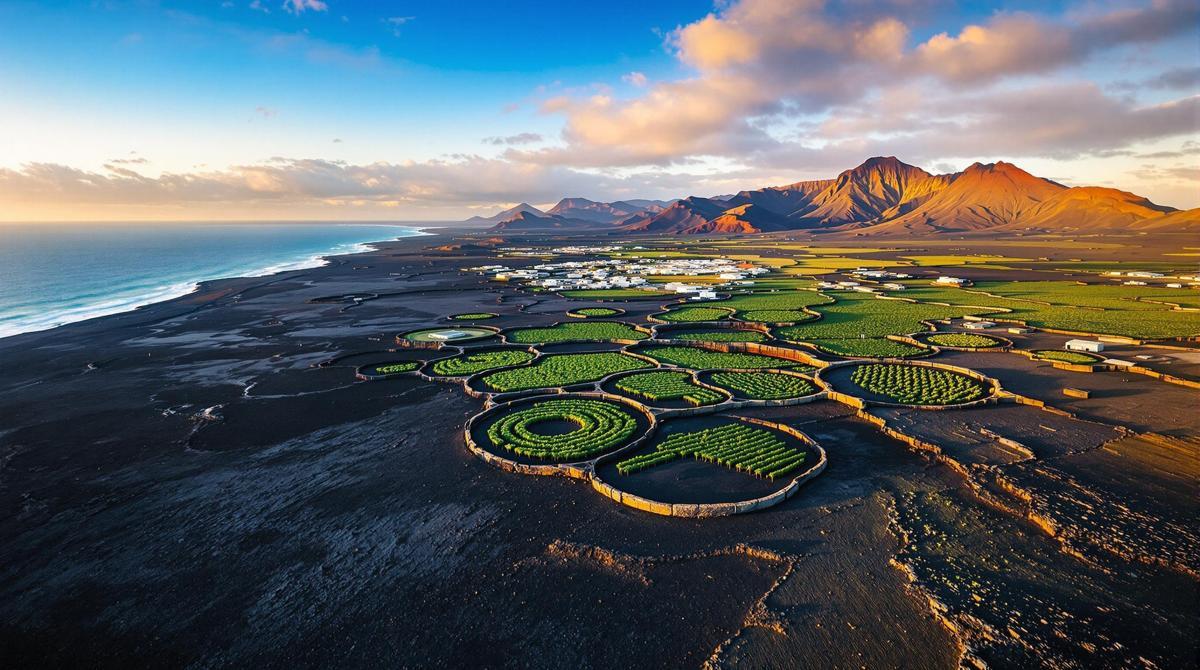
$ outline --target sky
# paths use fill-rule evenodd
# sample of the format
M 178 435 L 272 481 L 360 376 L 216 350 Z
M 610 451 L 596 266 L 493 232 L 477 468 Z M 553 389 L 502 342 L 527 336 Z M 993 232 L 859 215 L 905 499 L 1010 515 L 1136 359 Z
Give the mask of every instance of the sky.
M 0 2 L 0 220 L 456 220 L 526 202 L 546 206 L 567 195 L 602 200 L 714 195 L 835 175 L 874 155 L 891 155 L 935 173 L 959 171 L 972 163 L 1004 160 L 1068 185 L 1114 186 L 1178 208 L 1200 207 L 1200 4 L 1192 0 L 1098 0 L 1086 2 L 952 2 L 948 0 L 718 0 L 610 0 L 606 2 L 265 0 L 33 2 Z

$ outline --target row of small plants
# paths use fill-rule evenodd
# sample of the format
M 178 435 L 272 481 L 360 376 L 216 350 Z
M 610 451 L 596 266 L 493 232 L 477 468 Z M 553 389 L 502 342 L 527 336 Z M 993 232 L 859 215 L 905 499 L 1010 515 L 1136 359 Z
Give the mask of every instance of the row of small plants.
M 532 360 L 535 356 L 531 352 L 515 350 L 503 350 L 501 351 L 488 351 L 473 353 L 467 353 L 434 362 L 431 367 L 431 372 L 438 376 L 465 376 L 497 368 L 521 364 Z
M 397 363 L 385 364 L 374 367 L 373 374 L 386 375 L 402 373 L 414 371 L 420 366 L 420 362 L 401 362 Z
M 719 321 L 727 318 L 732 314 L 731 310 L 709 307 L 683 307 L 668 311 L 656 317 L 662 320 L 669 322 L 681 323 Z
M 815 306 L 814 309 L 822 314 L 822 319 L 803 324 L 780 328 L 775 331 L 776 336 L 790 341 L 810 341 L 817 339 L 883 338 L 889 335 L 903 335 L 928 329 L 921 321 L 941 320 L 960 317 L 968 314 L 983 313 L 989 310 L 964 307 L 951 307 L 876 298 L 865 294 L 847 293 L 838 295 L 836 303 Z
M 1080 365 L 1091 365 L 1101 361 L 1100 357 L 1090 355 L 1085 353 L 1061 350 L 1036 350 L 1032 352 L 1037 359 L 1042 360 L 1054 361 Z
M 892 364 L 866 364 L 855 367 L 851 374 L 851 381 L 863 389 L 900 403 L 922 405 L 947 405 L 968 402 L 984 397 L 988 389 L 978 380 L 949 370 L 920 366 Z
M 713 342 L 762 342 L 767 340 L 766 336 L 756 331 L 724 330 L 720 331 L 694 332 L 687 332 L 675 334 L 668 333 L 660 335 L 673 340 L 684 341 Z
M 638 373 L 622 378 L 616 382 L 615 388 L 624 393 L 656 402 L 660 401 L 681 400 L 695 407 L 719 403 L 725 399 L 721 394 L 711 389 L 695 384 L 688 373 L 676 371 L 651 371 L 653 372 Z
M 665 363 L 693 369 L 731 368 L 738 369 L 785 367 L 793 363 L 783 359 L 763 355 L 734 352 L 719 352 L 693 347 L 664 345 L 647 347 L 638 352 Z
M 484 320 L 494 318 L 498 315 L 497 314 L 480 312 L 475 312 L 471 313 L 464 313 L 452 315 L 448 318 L 452 320 L 460 321 L 475 320 Z
M 615 404 L 591 399 L 558 399 L 544 401 L 502 416 L 487 428 L 487 437 L 495 447 L 529 458 L 563 461 L 579 461 L 603 452 L 628 440 L 637 428 L 636 418 Z M 574 425 L 573 429 L 559 434 L 544 434 L 537 431 L 538 426 L 557 422 L 567 422 Z
M 588 318 L 593 318 L 615 316 L 621 313 L 621 310 L 603 307 L 591 307 L 572 310 L 567 314 L 574 316 Z
M 819 339 L 809 341 L 821 350 L 838 355 L 850 357 L 901 358 L 920 356 L 930 354 L 931 350 L 900 341 L 883 338 L 853 338 L 849 339 Z
M 737 397 L 756 400 L 776 400 L 796 398 L 817 392 L 817 387 L 807 379 L 793 375 L 770 372 L 718 372 L 712 374 L 710 379 L 713 384 L 730 391 Z
M 576 322 L 559 324 L 551 327 L 518 329 L 506 333 L 506 338 L 511 342 L 527 344 L 560 342 L 578 340 L 600 341 L 615 340 L 638 340 L 645 339 L 649 336 L 626 324 L 617 322 Z
M 772 480 L 798 468 L 805 459 L 805 452 L 790 447 L 771 430 L 739 423 L 728 423 L 717 427 L 672 434 L 656 446 L 655 450 L 619 462 L 616 467 L 620 474 L 627 475 L 658 465 L 688 456 Z
M 938 333 L 926 337 L 925 341 L 938 346 L 973 348 L 986 348 L 995 347 L 1003 344 L 1000 340 L 984 335 L 968 333 Z
M 513 392 L 541 388 L 563 386 L 596 381 L 611 374 L 653 367 L 650 363 L 622 353 L 614 352 L 557 354 L 544 357 L 530 366 L 489 373 L 481 378 L 482 384 L 497 392 Z

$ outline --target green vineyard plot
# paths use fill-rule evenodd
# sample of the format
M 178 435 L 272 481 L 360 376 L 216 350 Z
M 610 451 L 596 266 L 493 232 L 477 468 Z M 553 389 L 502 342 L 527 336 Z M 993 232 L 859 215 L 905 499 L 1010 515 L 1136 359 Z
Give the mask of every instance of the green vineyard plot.
M 669 333 L 660 333 L 659 338 L 691 342 L 715 342 L 719 343 L 734 342 L 764 342 L 768 338 L 763 334 L 756 331 L 722 330 L 716 331 Z
M 650 363 L 626 354 L 614 352 L 558 354 L 545 356 L 529 366 L 485 374 L 480 380 L 482 385 L 493 392 L 513 392 L 570 385 L 596 381 L 611 374 L 653 367 Z
M 964 348 L 990 348 L 1002 346 L 1004 342 L 998 339 L 984 335 L 969 333 L 938 333 L 924 337 L 924 341 L 937 346 Z
M 648 338 L 648 335 L 626 324 L 617 322 L 573 322 L 559 324 L 551 327 L 518 329 L 509 331 L 505 334 L 507 340 L 516 343 L 527 344 L 550 343 L 572 341 L 642 340 Z
M 671 434 L 651 451 L 617 462 L 617 471 L 624 476 L 684 457 L 691 457 L 771 480 L 784 476 L 798 469 L 806 459 L 805 452 L 791 447 L 772 430 L 740 423 L 727 423 L 716 427 Z
M 720 392 L 696 384 L 688 373 L 668 370 L 639 373 L 620 378 L 613 385 L 616 390 L 632 397 L 656 403 L 666 401 L 678 400 L 694 407 L 716 404 L 726 399 Z
M 684 307 L 671 310 L 662 314 L 657 315 L 658 319 L 669 322 L 683 323 L 692 322 L 707 322 L 723 320 L 730 317 L 733 311 L 712 307 Z
M 735 397 L 752 400 L 781 400 L 797 398 L 813 394 L 819 390 L 814 383 L 802 377 L 785 373 L 765 372 L 715 372 L 710 375 L 707 381 L 732 393 Z
M 517 350 L 503 350 L 468 353 L 446 359 L 438 360 L 431 364 L 430 371 L 434 376 L 465 376 L 482 372 L 493 369 L 526 363 L 536 357 L 533 353 Z
M 616 403 L 591 399 L 552 399 L 534 403 L 502 415 L 486 428 L 485 435 L 496 452 L 508 452 L 528 458 L 562 462 L 582 461 L 593 457 L 629 441 L 638 428 L 638 418 Z
M 872 358 L 908 358 L 929 355 L 932 350 L 900 341 L 883 338 L 859 338 L 855 339 L 817 339 L 809 341 L 821 350 L 830 353 L 847 357 Z
M 853 367 L 849 380 L 858 387 L 887 401 L 901 404 L 934 406 L 960 404 L 980 399 L 987 395 L 989 389 L 982 382 L 966 375 L 942 368 L 896 364 L 866 364 Z
M 795 364 L 792 361 L 758 354 L 712 351 L 695 347 L 665 345 L 646 347 L 638 351 L 661 362 L 682 367 L 699 370 L 704 369 L 725 368 L 740 369 L 784 367 Z

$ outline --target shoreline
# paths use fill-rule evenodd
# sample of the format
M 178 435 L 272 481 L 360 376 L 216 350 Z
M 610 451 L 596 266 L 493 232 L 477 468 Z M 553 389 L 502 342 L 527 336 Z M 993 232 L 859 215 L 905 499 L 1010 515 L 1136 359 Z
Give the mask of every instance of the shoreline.
M 434 236 L 440 233 L 429 232 L 430 226 L 419 227 L 384 223 L 373 223 L 365 224 L 340 222 L 319 225 L 337 226 L 350 225 L 362 225 L 392 228 L 403 228 L 414 231 L 412 235 L 399 236 L 381 240 L 340 244 L 324 252 L 314 254 L 299 260 L 262 265 L 238 274 L 177 282 L 143 293 L 125 298 L 119 297 L 107 297 L 95 303 L 77 308 L 78 313 L 66 312 L 61 313 L 63 319 L 44 326 L 34 325 L 28 328 L 7 332 L 0 326 L 0 343 L 7 343 L 11 338 L 37 333 L 45 333 L 63 327 L 84 323 L 102 318 L 130 314 L 158 305 L 178 300 L 201 292 L 211 283 L 269 277 L 289 272 L 317 269 L 331 264 L 331 259 L 377 251 L 379 245 L 412 238 Z M 19 325 L 14 328 L 24 328 Z

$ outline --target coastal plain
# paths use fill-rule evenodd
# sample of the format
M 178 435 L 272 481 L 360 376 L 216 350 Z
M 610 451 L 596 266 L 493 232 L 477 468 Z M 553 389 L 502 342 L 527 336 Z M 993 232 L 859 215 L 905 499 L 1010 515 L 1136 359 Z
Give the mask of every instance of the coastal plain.
M 1185 667 L 1194 656 L 1198 570 L 1195 485 L 1200 419 L 1191 411 L 1199 378 L 1193 288 L 1169 305 L 1112 294 L 1104 267 L 1190 266 L 1166 254 L 1180 247 L 1167 234 L 1113 245 L 1089 240 L 1023 240 L 822 242 L 795 235 L 702 239 L 535 238 L 459 232 L 388 242 L 314 269 L 206 283 L 193 294 L 136 311 L 0 340 L 0 644 L 15 667 L 239 666 L 444 667 Z M 800 432 L 824 450 L 825 467 L 785 500 L 752 513 L 708 518 L 668 517 L 617 503 L 573 477 L 527 476 L 494 467 L 467 447 L 467 422 L 504 397 L 486 378 L 436 380 L 417 374 L 458 349 L 405 343 L 402 334 L 450 329 L 479 339 L 462 353 L 501 351 L 514 366 L 538 364 L 514 352 L 533 348 L 540 357 L 601 353 L 680 369 L 755 367 L 769 345 L 790 358 L 762 364 L 805 379 L 822 397 L 788 406 L 755 405 L 665 422 L 699 430 L 747 419 Z M 564 245 L 623 246 L 619 254 L 729 258 L 769 271 L 700 303 L 660 290 L 553 291 L 471 269 L 496 264 L 525 267 L 557 260 L 547 251 Z M 699 481 L 720 501 L 727 490 L 770 494 L 778 485 L 697 460 L 682 459 L 629 476 L 629 492 L 684 494 Z M 964 407 L 928 408 L 951 397 L 916 395 L 908 405 L 853 390 L 856 366 L 885 365 L 975 372 L 979 381 L 922 376 L 960 392 Z M 1143 373 L 1111 365 L 1079 370 L 1020 353 L 1062 349 L 1069 339 L 1121 333 L 1080 334 L 1063 323 L 1154 329 L 1110 342 L 1105 355 L 1139 361 Z M 909 273 L 901 290 L 875 295 L 819 283 L 852 282 L 859 266 Z M 1002 346 L 932 348 L 910 335 L 932 330 L 986 335 Z M 687 387 L 707 404 L 733 399 L 701 371 Z M 1040 320 L 1031 331 L 1011 333 L 1004 314 Z M 686 410 L 687 402 L 664 396 L 650 414 Z M 1067 286 L 1105 285 L 1076 305 Z M 610 257 L 610 251 L 565 254 L 580 262 Z M 875 402 L 861 406 L 835 399 L 823 378 L 840 394 Z M 962 288 L 933 285 L 944 274 L 969 282 Z M 620 462 L 594 469 L 617 482 Z M 608 376 L 589 392 L 619 388 Z

